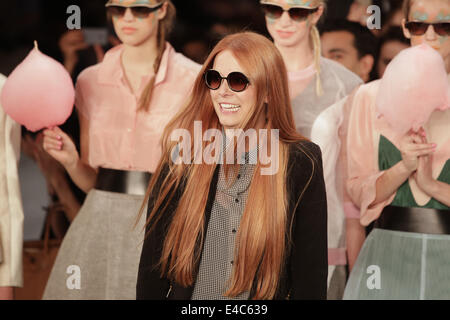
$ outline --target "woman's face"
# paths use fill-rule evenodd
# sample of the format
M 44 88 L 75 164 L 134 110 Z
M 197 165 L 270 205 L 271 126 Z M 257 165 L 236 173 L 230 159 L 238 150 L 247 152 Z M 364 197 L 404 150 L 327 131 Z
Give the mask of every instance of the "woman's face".
M 127 8 L 123 16 L 111 16 L 116 33 L 121 41 L 125 44 L 133 46 L 138 46 L 146 42 L 151 38 L 156 37 L 157 33 L 159 20 L 163 19 L 166 13 L 166 5 L 163 5 L 161 8 L 148 14 L 147 16 L 134 16 L 130 8 Z M 161 3 L 155 0 L 112 0 L 111 2 L 115 5 L 126 7 L 131 6 L 143 5 L 144 6 L 154 6 Z
M 450 22 L 450 0 L 413 0 L 410 9 L 408 21 L 413 21 L 433 23 L 444 22 Z M 404 32 L 405 36 L 411 40 L 411 45 L 413 46 L 425 43 L 429 45 L 439 52 L 445 60 L 450 59 L 450 40 L 448 35 L 442 36 L 436 33 L 433 27 L 429 26 L 425 34 L 420 36 L 411 34 L 409 30 L 405 28 L 405 19 L 403 23 Z
M 277 19 L 269 15 L 265 16 L 267 28 L 274 41 L 277 46 L 288 47 L 295 47 L 309 41 L 309 37 L 312 26 L 316 24 L 323 12 L 323 7 L 318 5 L 322 2 L 321 1 L 315 0 L 312 1 L 308 0 L 262 0 L 261 5 L 266 3 L 280 6 L 285 10 L 296 7 L 313 9 L 319 7 L 318 11 L 309 15 L 307 18 L 301 21 L 294 21 L 289 15 L 287 11 L 284 11 L 281 17 Z
M 228 77 L 229 74 L 233 72 L 240 72 L 246 76 L 249 79 L 250 83 L 244 91 L 240 92 L 236 92 L 231 90 L 228 85 L 227 80 L 223 79 L 220 87 L 216 90 L 210 90 L 210 94 L 214 108 L 220 122 L 225 129 L 238 129 L 243 122 L 253 111 L 255 107 L 257 98 L 257 90 L 248 72 L 243 68 L 241 66 L 234 56 L 231 51 L 223 51 L 216 56 L 212 69 L 218 71 L 222 77 Z

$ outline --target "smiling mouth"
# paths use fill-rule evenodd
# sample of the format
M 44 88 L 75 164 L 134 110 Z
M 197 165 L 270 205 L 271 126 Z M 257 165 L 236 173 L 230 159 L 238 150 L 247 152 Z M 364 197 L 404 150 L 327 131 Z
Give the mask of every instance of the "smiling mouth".
M 221 108 L 222 112 L 229 113 L 231 113 L 239 111 L 241 107 L 238 105 L 222 103 L 219 104 L 219 105 Z

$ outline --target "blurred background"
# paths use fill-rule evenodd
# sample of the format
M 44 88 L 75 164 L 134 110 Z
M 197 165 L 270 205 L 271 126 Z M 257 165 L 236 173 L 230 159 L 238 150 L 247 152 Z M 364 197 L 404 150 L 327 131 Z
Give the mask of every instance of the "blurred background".
M 33 45 L 33 40 L 38 40 L 39 46 L 43 52 L 61 61 L 63 60 L 63 55 L 58 45 L 60 37 L 67 31 L 66 20 L 70 15 L 65 12 L 70 5 L 78 5 L 81 9 L 81 18 L 82 28 L 107 28 L 112 32 L 107 22 L 104 5 L 106 0 L 15 0 L 0 2 L 0 69 L 1 73 L 8 75 L 12 70 L 26 55 Z M 266 34 L 264 23 L 264 17 L 258 5 L 259 0 L 172 0 L 177 9 L 178 20 L 175 29 L 170 38 L 171 43 L 179 51 L 201 63 L 205 55 L 218 39 L 228 33 L 243 30 L 251 30 Z M 382 10 L 382 28 L 385 29 L 392 25 L 392 21 L 401 6 L 401 0 L 329 0 L 325 20 L 334 20 L 339 18 L 357 21 L 364 10 L 371 2 L 379 6 Z M 363 11 L 358 9 L 358 4 L 362 4 Z M 351 8 L 355 1 L 356 6 Z

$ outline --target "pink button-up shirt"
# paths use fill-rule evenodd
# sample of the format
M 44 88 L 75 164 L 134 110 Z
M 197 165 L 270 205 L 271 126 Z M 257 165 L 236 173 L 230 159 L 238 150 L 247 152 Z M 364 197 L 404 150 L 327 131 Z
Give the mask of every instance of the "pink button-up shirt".
M 118 46 L 107 52 L 102 63 L 88 68 L 81 73 L 78 79 L 76 89 L 76 105 L 78 112 L 89 121 L 89 156 L 82 155 L 83 160 L 93 167 L 101 167 L 113 169 L 155 172 L 161 156 L 161 148 L 160 141 L 164 128 L 172 118 L 186 102 L 201 67 L 181 54 L 176 52 L 168 42 L 157 74 L 149 112 L 137 111 L 139 107 L 139 98 L 151 76 L 143 77 L 139 92 L 135 95 L 127 83 L 121 64 L 121 55 L 123 51 L 123 46 Z

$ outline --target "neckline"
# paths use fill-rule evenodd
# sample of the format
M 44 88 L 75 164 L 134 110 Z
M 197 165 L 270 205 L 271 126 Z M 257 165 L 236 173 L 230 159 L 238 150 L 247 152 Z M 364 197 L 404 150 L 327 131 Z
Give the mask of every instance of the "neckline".
M 445 205 L 440 202 L 432 197 L 423 205 L 419 205 L 416 200 L 412 191 L 411 186 L 409 182 L 409 177 L 405 182 L 406 186 L 406 190 L 409 195 L 410 195 L 413 202 L 413 206 L 416 207 L 424 208 L 429 207 L 431 206 L 433 202 L 436 202 L 445 206 Z M 443 181 L 445 175 L 447 171 L 450 172 L 450 159 L 447 159 L 444 164 L 436 180 L 447 183 L 446 181 Z M 400 154 L 400 150 L 386 137 L 384 135 L 380 135 L 380 140 L 379 144 L 381 144 L 383 139 L 393 148 Z M 389 167 L 391 167 L 396 164 L 391 164 L 393 165 Z M 401 160 L 401 154 L 400 156 L 400 162 Z M 401 188 L 400 186 L 399 189 Z
M 316 74 L 315 65 L 313 62 L 312 64 L 305 68 L 297 71 L 289 71 L 288 74 L 289 81 L 298 81 L 307 79 L 315 75 Z

